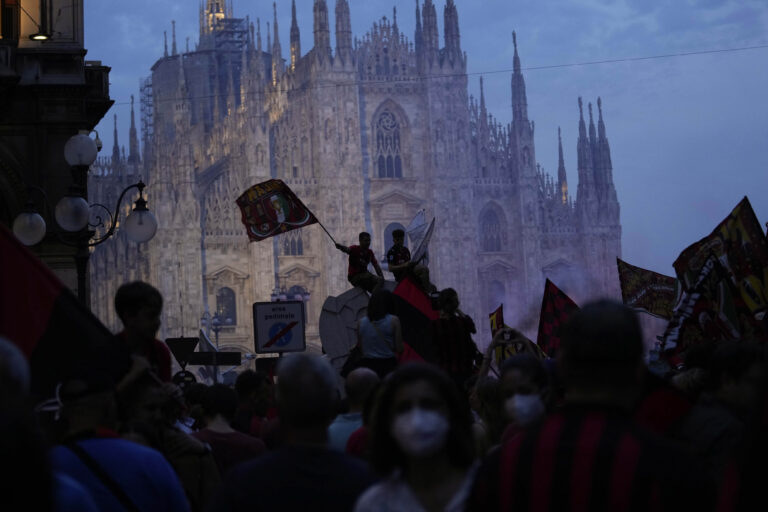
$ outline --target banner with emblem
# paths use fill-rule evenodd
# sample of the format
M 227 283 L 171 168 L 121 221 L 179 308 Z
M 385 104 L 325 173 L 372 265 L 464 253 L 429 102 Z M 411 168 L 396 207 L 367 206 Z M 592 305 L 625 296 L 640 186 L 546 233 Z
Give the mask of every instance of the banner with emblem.
M 272 179 L 267 181 L 254 185 L 244 192 L 236 201 L 241 210 L 242 221 L 246 228 L 250 241 L 260 241 L 270 237 L 319 222 L 314 215 L 282 180 Z
M 633 309 L 640 310 L 661 318 L 668 319 L 672 318 L 672 312 L 682 290 L 676 278 L 631 265 L 617 257 L 617 263 L 623 302 Z
M 502 362 L 508 358 L 520 353 L 530 353 L 544 360 L 547 356 L 541 348 L 523 335 L 517 331 L 517 338 L 508 343 L 498 345 L 494 350 L 494 358 L 497 365 L 501 365 Z M 504 323 L 503 312 L 503 304 L 501 304 L 493 313 L 489 314 L 491 333 L 493 337 L 503 328 L 512 329 Z
M 711 234 L 685 249 L 673 264 L 678 277 L 686 291 L 693 291 L 703 269 L 712 254 L 716 258 L 754 320 L 762 323 L 768 310 L 768 243 L 755 214 L 747 197 L 744 197 L 734 209 L 715 229 Z

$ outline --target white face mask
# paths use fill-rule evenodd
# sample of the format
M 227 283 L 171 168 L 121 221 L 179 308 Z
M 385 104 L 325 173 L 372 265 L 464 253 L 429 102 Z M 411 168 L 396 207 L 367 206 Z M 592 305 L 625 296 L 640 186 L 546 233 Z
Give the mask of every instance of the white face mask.
M 428 456 L 436 453 L 444 446 L 449 430 L 449 423 L 446 417 L 438 412 L 416 407 L 396 416 L 392 424 L 391 434 L 402 450 L 408 455 L 418 457 Z
M 506 400 L 505 405 L 505 411 L 508 418 L 513 421 L 522 426 L 526 426 L 532 424 L 543 416 L 545 412 L 545 407 L 539 394 L 516 394 Z

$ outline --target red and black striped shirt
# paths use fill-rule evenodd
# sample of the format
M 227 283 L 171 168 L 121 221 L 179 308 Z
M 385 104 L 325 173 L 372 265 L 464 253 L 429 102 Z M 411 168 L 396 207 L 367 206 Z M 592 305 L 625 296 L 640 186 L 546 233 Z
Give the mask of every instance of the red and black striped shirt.
M 540 427 L 526 431 L 512 438 L 485 460 L 477 475 L 467 510 L 500 511 L 590 511 L 667 510 L 685 504 L 685 508 L 692 510 L 693 500 L 703 499 L 702 493 L 693 496 L 693 490 L 702 483 L 693 471 L 686 454 L 635 425 L 630 417 L 613 410 L 569 406 L 547 418 Z

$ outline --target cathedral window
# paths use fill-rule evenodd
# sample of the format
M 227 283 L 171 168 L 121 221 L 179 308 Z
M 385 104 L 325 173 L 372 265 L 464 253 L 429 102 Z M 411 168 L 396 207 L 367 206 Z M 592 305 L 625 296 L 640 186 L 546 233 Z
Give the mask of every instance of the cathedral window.
M 288 256 L 303 256 L 303 242 L 301 234 L 299 230 L 294 230 L 294 231 L 282 234 L 283 255 Z
M 232 326 L 237 324 L 236 303 L 236 299 L 234 291 L 227 287 L 223 287 L 218 290 L 216 297 L 216 310 L 224 326 Z
M 499 252 L 502 250 L 501 235 L 501 224 L 498 215 L 492 210 L 487 210 L 482 216 L 480 222 L 481 248 L 482 252 Z
M 379 116 L 375 124 L 376 136 L 376 146 L 375 146 L 378 175 L 379 178 L 402 178 L 403 173 L 401 151 L 400 128 L 397 118 L 390 110 L 384 110 Z

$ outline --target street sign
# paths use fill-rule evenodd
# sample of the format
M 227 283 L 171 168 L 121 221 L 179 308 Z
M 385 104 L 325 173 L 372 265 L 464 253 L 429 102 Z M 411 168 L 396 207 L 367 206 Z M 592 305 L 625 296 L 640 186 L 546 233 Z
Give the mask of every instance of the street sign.
M 240 366 L 242 353 L 238 352 L 220 352 L 209 342 L 200 344 L 200 349 L 212 349 L 212 351 L 207 351 L 193 352 L 201 338 L 183 337 L 178 338 L 167 338 L 166 343 L 181 367 L 183 371 L 176 374 L 174 379 L 180 374 L 185 374 L 180 379 L 188 379 L 186 374 L 193 375 L 185 370 L 187 365 L 195 365 L 215 367 L 222 366 Z M 201 337 L 205 342 L 207 339 L 201 329 Z M 217 372 L 212 367 L 210 371 L 215 374 Z
M 256 353 L 269 353 L 300 352 L 306 349 L 304 313 L 304 303 L 300 301 L 279 301 L 277 302 L 262 302 L 253 304 L 254 336 Z
M 165 342 L 171 352 L 178 362 L 182 369 L 189 363 L 189 357 L 194 351 L 198 344 L 198 338 L 192 337 L 180 337 L 176 338 L 166 338 Z

